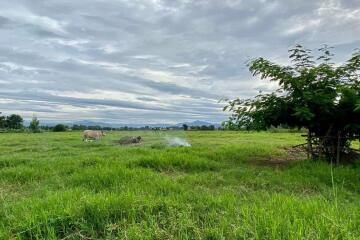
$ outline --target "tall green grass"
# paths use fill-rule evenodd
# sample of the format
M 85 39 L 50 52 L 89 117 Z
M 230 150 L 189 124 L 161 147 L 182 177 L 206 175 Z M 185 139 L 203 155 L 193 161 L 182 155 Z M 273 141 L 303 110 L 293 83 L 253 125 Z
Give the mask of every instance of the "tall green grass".
M 249 133 L 227 132 L 189 132 L 184 135 L 192 144 L 191 148 L 169 148 L 158 135 L 148 132 L 112 132 L 99 142 L 86 143 L 81 141 L 81 133 L 77 132 L 61 133 L 22 134 L 6 133 L 0 135 L 0 239 L 360 239 L 360 174 L 358 162 L 351 165 L 335 167 L 319 162 L 302 161 L 303 155 L 299 154 L 298 161 L 272 161 L 287 159 L 285 148 L 303 141 L 298 133 Z M 114 144 L 113 140 L 129 134 L 144 136 L 144 143 L 136 146 L 122 146 Z

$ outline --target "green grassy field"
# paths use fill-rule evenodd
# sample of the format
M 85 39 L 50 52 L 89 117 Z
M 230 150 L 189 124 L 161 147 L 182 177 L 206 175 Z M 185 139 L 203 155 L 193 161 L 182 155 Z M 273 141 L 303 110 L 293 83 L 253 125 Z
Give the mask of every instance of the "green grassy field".
M 86 143 L 81 141 L 81 132 L 26 134 L 0 134 L 0 239 L 360 239 L 360 168 L 359 164 L 331 168 L 327 163 L 302 161 L 306 157 L 300 153 L 289 153 L 286 148 L 304 141 L 298 133 L 183 132 L 171 132 L 166 134 L 187 138 L 193 147 L 167 147 L 159 134 L 150 132 L 112 132 L 100 141 Z M 140 146 L 120 146 L 111 142 L 125 135 L 141 135 L 145 140 Z

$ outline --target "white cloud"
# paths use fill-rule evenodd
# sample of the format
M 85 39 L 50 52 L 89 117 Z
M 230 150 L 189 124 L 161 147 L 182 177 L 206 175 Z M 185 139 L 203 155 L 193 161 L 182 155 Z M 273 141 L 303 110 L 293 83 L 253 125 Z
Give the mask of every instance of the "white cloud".
M 313 30 L 320 26 L 322 21 L 320 20 L 322 19 L 313 19 L 307 20 L 305 19 L 301 18 L 297 20 L 295 20 L 295 23 L 290 26 L 284 33 L 286 35 L 300 34 L 301 33 L 308 30 Z
M 47 16 L 42 16 L 34 14 L 26 9 L 22 7 L 15 6 L 14 8 L 2 8 L 2 10 L 0 10 L 0 15 L 9 19 L 15 22 L 25 24 L 29 24 L 37 26 L 45 30 L 50 31 L 54 33 L 62 35 L 67 33 L 66 29 L 65 28 L 66 24 L 65 21 L 58 21 L 54 19 Z

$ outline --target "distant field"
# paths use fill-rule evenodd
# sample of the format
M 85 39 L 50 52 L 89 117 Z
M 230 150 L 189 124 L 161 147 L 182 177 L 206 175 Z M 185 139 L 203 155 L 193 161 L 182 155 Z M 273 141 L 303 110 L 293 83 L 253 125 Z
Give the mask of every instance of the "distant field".
M 79 132 L 27 134 L 4 133 L 0 135 L 0 239 L 360 239 L 360 167 L 358 163 L 350 166 L 334 167 L 332 180 L 330 165 L 320 162 L 301 161 L 305 159 L 304 153 L 290 152 L 286 149 L 303 141 L 298 133 L 187 132 L 163 132 L 157 133 L 149 132 L 112 132 L 100 141 L 84 143 Z M 136 146 L 117 146 L 113 141 L 125 135 L 143 136 L 144 142 Z M 168 147 L 163 139 L 166 135 L 186 138 L 193 147 Z

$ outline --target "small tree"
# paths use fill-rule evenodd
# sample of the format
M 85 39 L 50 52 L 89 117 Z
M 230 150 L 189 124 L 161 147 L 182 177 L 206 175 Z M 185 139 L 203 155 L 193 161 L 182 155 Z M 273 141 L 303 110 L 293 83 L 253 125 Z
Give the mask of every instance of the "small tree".
M 183 130 L 186 131 L 187 131 L 189 127 L 188 126 L 187 124 L 183 124 L 182 127 L 183 125 Z
M 35 132 L 40 132 L 39 123 L 40 125 L 40 123 L 36 116 L 33 116 L 33 117 L 30 123 L 29 128 L 32 132 L 37 133 Z
M 204 130 L 202 131 L 208 130 L 208 126 L 204 125 L 202 125 L 201 127 L 200 125 L 200 130 Z
M 360 84 L 359 80 L 360 62 L 360 50 L 355 51 L 350 59 L 342 65 L 338 66 L 331 62 L 332 54 L 329 47 L 325 46 L 319 49 L 321 53 L 316 62 L 310 50 L 304 49 L 300 44 L 289 51 L 292 64 L 288 66 L 283 66 L 262 58 L 252 60 L 249 64 L 249 68 L 253 75 L 279 83 L 279 89 L 271 94 L 261 94 L 252 99 L 240 99 L 230 100 L 224 110 L 228 110 L 233 113 L 226 125 L 240 128 L 261 130 L 273 126 L 277 127 L 281 124 L 285 124 L 291 127 L 304 128 L 308 129 L 307 150 L 314 160 L 323 155 L 330 161 L 336 160 L 338 164 L 343 155 L 349 150 L 350 140 L 359 139 L 360 133 Z
M 53 131 L 56 132 L 65 132 L 67 130 L 67 126 L 63 124 L 58 124 L 54 126 Z

